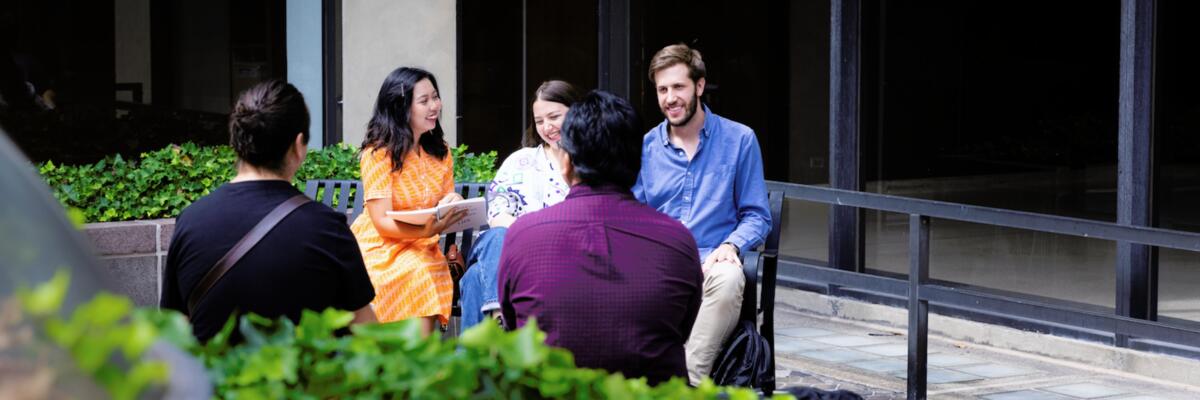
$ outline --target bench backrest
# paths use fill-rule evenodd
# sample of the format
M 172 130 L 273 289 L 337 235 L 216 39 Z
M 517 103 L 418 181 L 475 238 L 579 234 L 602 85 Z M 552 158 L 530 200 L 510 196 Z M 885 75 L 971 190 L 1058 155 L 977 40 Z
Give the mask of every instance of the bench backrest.
M 443 253 L 449 250 L 450 244 L 457 244 L 461 255 L 465 258 L 470 254 L 470 250 L 474 240 L 476 231 L 481 231 L 488 227 L 484 226 L 465 230 L 460 233 L 450 233 L 445 235 L 443 243 Z M 464 199 L 468 199 L 478 197 L 484 197 L 487 189 L 488 183 L 460 183 L 455 185 L 455 191 L 459 193 Z
M 363 196 L 360 195 L 362 186 L 361 182 L 357 180 L 308 180 L 304 192 L 309 198 L 326 205 L 347 216 L 347 224 L 353 223 L 363 209 Z
M 750 321 L 756 325 L 760 335 L 765 338 L 770 349 L 770 370 L 775 370 L 774 310 L 778 255 L 783 215 L 784 193 L 780 191 L 768 191 L 769 208 L 771 216 L 771 229 L 763 245 L 756 251 L 744 254 L 743 272 L 746 278 L 746 284 L 743 295 L 742 309 L 739 316 L 739 321 Z M 764 383 L 760 389 L 768 396 L 776 389 L 776 383 L 773 379 Z M 756 323 L 759 313 L 763 316 L 761 325 Z M 761 282 L 761 295 L 757 292 Z
M 361 182 L 357 180 L 308 180 L 305 187 L 305 195 L 342 213 L 347 215 L 347 224 L 352 223 L 364 210 L 364 200 L 360 194 L 362 186 Z M 460 233 L 451 233 L 444 236 L 443 245 L 443 251 L 447 251 L 451 243 L 458 244 L 460 253 L 465 257 L 469 253 L 477 230 L 486 229 L 486 225 L 482 227 L 465 230 Z M 455 190 L 466 199 L 485 196 L 488 183 L 460 183 L 455 185 Z
M 759 313 L 764 314 L 764 325 L 768 317 L 773 318 L 775 280 L 777 272 L 777 263 L 779 248 L 784 193 L 780 191 L 769 191 L 768 200 L 771 217 L 771 229 L 764 242 L 759 248 L 744 255 L 743 271 L 746 279 L 746 284 L 743 295 L 743 305 L 738 319 L 756 322 Z M 762 283 L 762 292 L 760 297 L 758 291 L 758 283 Z M 760 282 L 760 273 L 763 277 Z

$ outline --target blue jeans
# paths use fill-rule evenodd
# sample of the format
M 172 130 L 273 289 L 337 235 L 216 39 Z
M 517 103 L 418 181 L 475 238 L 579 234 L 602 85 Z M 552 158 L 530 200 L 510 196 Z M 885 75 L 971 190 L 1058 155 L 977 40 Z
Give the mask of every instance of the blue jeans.
M 466 260 L 468 268 L 460 281 L 461 299 L 461 328 L 465 330 L 483 321 L 484 317 L 484 311 L 499 309 L 497 278 L 499 261 L 505 235 L 507 228 L 499 227 L 485 230 L 477 239 Z

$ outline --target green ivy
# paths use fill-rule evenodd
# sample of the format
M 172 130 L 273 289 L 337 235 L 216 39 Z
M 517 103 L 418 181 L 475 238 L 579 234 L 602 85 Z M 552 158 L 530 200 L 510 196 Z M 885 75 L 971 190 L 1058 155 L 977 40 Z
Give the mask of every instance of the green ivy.
M 119 155 L 111 156 L 94 164 L 80 165 L 56 165 L 51 160 L 39 165 L 39 171 L 55 196 L 75 217 L 87 222 L 103 222 L 176 217 L 185 207 L 232 179 L 235 174 L 236 154 L 227 146 L 202 147 L 191 142 L 141 154 L 139 160 L 126 160 Z M 304 182 L 310 179 L 360 179 L 357 148 L 345 143 L 310 151 L 295 178 L 294 184 L 302 190 Z M 488 182 L 494 175 L 496 152 L 477 154 L 466 152 L 466 144 L 453 149 L 456 182 Z
M 749 388 L 719 387 L 707 379 L 697 388 L 689 387 L 680 376 L 651 388 L 644 378 L 628 379 L 617 373 L 576 367 L 570 351 L 544 345 L 545 336 L 534 320 L 514 332 L 505 332 L 495 324 L 479 324 L 456 338 L 423 337 L 417 319 L 387 324 L 350 325 L 353 313 L 328 309 L 322 312 L 304 310 L 298 324 L 285 317 L 273 320 L 250 314 L 236 320 L 231 317 L 220 332 L 203 345 L 195 339 L 186 317 L 176 311 L 133 308 L 127 298 L 103 293 L 76 309 L 68 321 L 57 317 L 68 285 L 66 274 L 60 272 L 50 281 L 18 295 L 26 312 L 43 321 L 44 330 L 53 342 L 70 352 L 78 365 L 118 399 L 134 399 L 145 387 L 166 383 L 167 364 L 139 360 L 142 352 L 160 338 L 189 352 L 204 362 L 218 399 L 311 399 L 344 398 L 385 399 L 529 399 L 552 398 L 597 399 L 717 399 L 746 400 L 760 398 Z M 135 361 L 128 369 L 117 366 L 114 354 Z M 235 328 L 244 340 L 238 343 L 231 342 Z M 791 399 L 789 394 L 775 394 L 774 399 Z M 350 334 L 340 335 L 348 326 Z
M 157 314 L 154 320 L 178 344 L 202 360 L 213 380 L 217 397 L 254 399 L 393 398 L 416 399 L 529 399 L 552 398 L 596 399 L 759 399 L 752 389 L 719 387 L 708 380 L 695 389 L 688 386 L 684 378 L 676 378 L 651 388 L 643 378 L 627 379 L 620 374 L 576 367 L 570 351 L 544 345 L 545 335 L 533 321 L 515 332 L 505 332 L 495 324 L 478 324 L 458 338 L 423 337 L 416 319 L 388 324 L 349 325 L 353 317 L 349 312 L 328 309 L 322 312 L 304 311 L 298 325 L 285 318 L 272 320 L 248 314 L 236 322 L 231 318 L 224 328 L 205 345 L 192 340 L 184 316 L 169 312 Z M 246 340 L 232 345 L 229 340 L 235 328 Z M 334 333 L 348 326 L 352 334 L 339 337 Z M 792 398 L 782 393 L 777 399 Z
M 39 171 L 54 194 L 66 207 L 79 209 L 87 222 L 100 222 L 174 217 L 185 207 L 233 177 L 236 157 L 228 146 L 202 147 L 189 142 L 142 154 L 137 161 L 124 160 L 120 155 L 112 156 L 93 164 L 73 166 L 55 164 L 50 160 L 39 166 Z
M 23 310 L 38 323 L 50 342 L 69 353 L 75 362 L 75 367 L 90 376 L 116 400 L 135 399 L 145 389 L 168 381 L 168 365 L 161 361 L 147 361 L 142 358 L 145 352 L 159 337 L 157 328 L 150 318 L 128 318 L 134 309 L 132 301 L 126 297 L 101 292 L 90 301 L 76 308 L 69 318 L 60 317 L 59 312 L 68 291 L 70 275 L 61 269 L 48 281 L 33 289 L 19 289 L 16 296 Z
M 311 179 L 330 179 L 357 180 L 361 178 L 359 165 L 358 148 L 345 143 L 340 143 L 336 145 L 316 150 L 310 151 L 297 173 L 294 180 L 298 188 L 303 190 L 302 183 Z
M 496 170 L 497 152 L 493 151 L 478 154 L 474 153 L 467 153 L 468 148 L 467 145 L 463 144 L 452 149 L 452 153 L 454 158 L 454 176 L 456 182 L 465 182 L 480 183 L 489 182 L 494 178 Z

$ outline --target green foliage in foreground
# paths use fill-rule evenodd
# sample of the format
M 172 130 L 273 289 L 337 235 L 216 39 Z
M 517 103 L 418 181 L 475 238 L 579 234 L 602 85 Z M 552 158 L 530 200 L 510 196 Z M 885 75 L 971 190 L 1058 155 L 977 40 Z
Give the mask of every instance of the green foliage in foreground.
M 89 222 L 103 222 L 176 217 L 185 207 L 235 177 L 236 155 L 229 146 L 201 147 L 190 142 L 140 154 L 140 160 L 126 160 L 119 155 L 111 156 L 94 164 L 82 165 L 57 165 L 50 161 L 40 164 L 38 170 L 56 198 L 73 214 L 73 219 Z M 312 179 L 360 179 L 357 148 L 345 143 L 310 151 L 295 178 L 294 184 L 303 191 L 303 182 Z M 489 182 L 494 175 L 496 155 L 495 151 L 482 154 L 468 153 L 466 144 L 453 149 L 456 182 Z
M 305 311 L 297 324 L 283 317 L 275 321 L 250 314 L 230 322 L 205 345 L 195 341 L 186 317 L 176 312 L 131 308 L 128 299 L 103 293 L 76 309 L 68 321 L 56 317 L 66 292 L 67 278 L 62 274 L 36 288 L 19 294 L 24 310 L 39 319 L 51 340 L 71 352 L 79 368 L 91 374 L 115 399 L 134 398 L 149 385 L 166 383 L 167 365 L 137 360 L 144 350 L 158 338 L 174 344 L 198 357 L 205 365 L 219 398 L 248 399 L 400 398 L 409 399 L 526 399 L 551 398 L 600 399 L 758 399 L 751 389 L 718 387 L 707 380 L 698 388 L 689 388 L 681 377 L 651 388 L 643 379 L 629 379 L 600 370 L 577 368 L 569 351 L 546 346 L 535 321 L 515 332 L 504 332 L 494 324 L 479 324 L 454 340 L 421 336 L 418 321 L 350 326 L 352 313 L 330 309 L 322 312 Z M 113 365 L 113 353 L 133 362 L 127 371 Z M 230 340 L 235 330 L 245 339 L 236 345 Z M 348 327 L 351 334 L 337 335 Z M 778 393 L 776 399 L 792 398 Z
M 63 318 L 59 311 L 66 296 L 69 283 L 69 274 L 60 270 L 48 281 L 31 290 L 20 289 L 16 297 L 26 315 L 38 324 L 50 342 L 69 353 L 79 371 L 88 375 L 116 400 L 135 399 L 145 388 L 167 382 L 168 365 L 163 362 L 142 360 L 143 353 L 157 340 L 158 330 L 149 318 L 126 318 L 134 311 L 133 304 L 128 298 L 101 292 L 91 300 L 75 309 L 69 318 Z M 0 326 L 0 330 L 7 330 L 9 326 Z
M 689 388 L 681 377 L 652 388 L 642 379 L 629 379 L 600 370 L 577 368 L 570 352 L 544 345 L 544 334 L 532 323 L 516 332 L 504 332 L 494 324 L 479 324 L 455 340 L 421 336 L 418 321 L 350 326 L 351 335 L 337 336 L 333 332 L 348 326 L 353 315 L 331 309 L 320 313 L 306 311 L 297 325 L 285 318 L 273 321 L 252 315 L 244 316 L 236 325 L 232 319 L 218 335 L 204 345 L 195 342 L 181 314 L 158 314 L 156 324 L 163 327 L 166 336 L 202 359 L 210 372 L 220 398 L 310 398 L 503 399 L 522 398 L 633 399 L 758 399 L 751 389 L 718 387 L 708 382 L 698 388 Z M 244 343 L 230 346 L 229 339 L 235 328 L 246 338 Z

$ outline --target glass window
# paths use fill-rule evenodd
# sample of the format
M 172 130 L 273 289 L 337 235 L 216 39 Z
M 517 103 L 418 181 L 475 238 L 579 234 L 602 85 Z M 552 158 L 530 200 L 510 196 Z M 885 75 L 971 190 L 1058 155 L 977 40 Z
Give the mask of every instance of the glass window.
M 1193 16 L 1200 12 L 1200 4 L 1188 1 L 1164 0 L 1158 2 L 1155 60 L 1155 129 L 1156 151 L 1155 158 L 1156 180 L 1155 207 L 1159 214 L 1157 226 L 1169 229 L 1200 232 L 1200 210 L 1196 206 L 1200 201 L 1200 97 L 1196 97 L 1200 90 L 1200 57 L 1195 50 L 1195 38 L 1200 36 L 1200 27 L 1195 24 Z M 1200 298 L 1196 295 L 1200 285 L 1200 258 L 1197 253 L 1165 249 L 1159 252 L 1159 315 L 1200 321 Z
M 227 144 L 226 118 L 236 94 L 258 81 L 286 77 L 284 7 L 283 0 L 255 0 L 232 2 L 131 0 L 116 2 L 18 2 L 0 12 L 0 95 L 3 99 L 0 123 L 7 127 L 17 145 L 35 162 L 50 160 L 68 164 L 89 163 L 118 152 L 127 158 L 174 143 L 190 141 L 205 145 Z
M 1120 3 L 1083 1 L 1044 2 L 936 2 L 881 2 L 864 10 L 863 159 L 868 191 L 888 194 L 1115 222 Z M 1109 307 L 1113 307 L 1115 251 L 1113 243 L 949 221 L 933 221 L 930 272 L 935 279 Z M 866 221 L 867 268 L 903 274 L 907 272 L 907 217 L 882 213 L 868 213 Z

